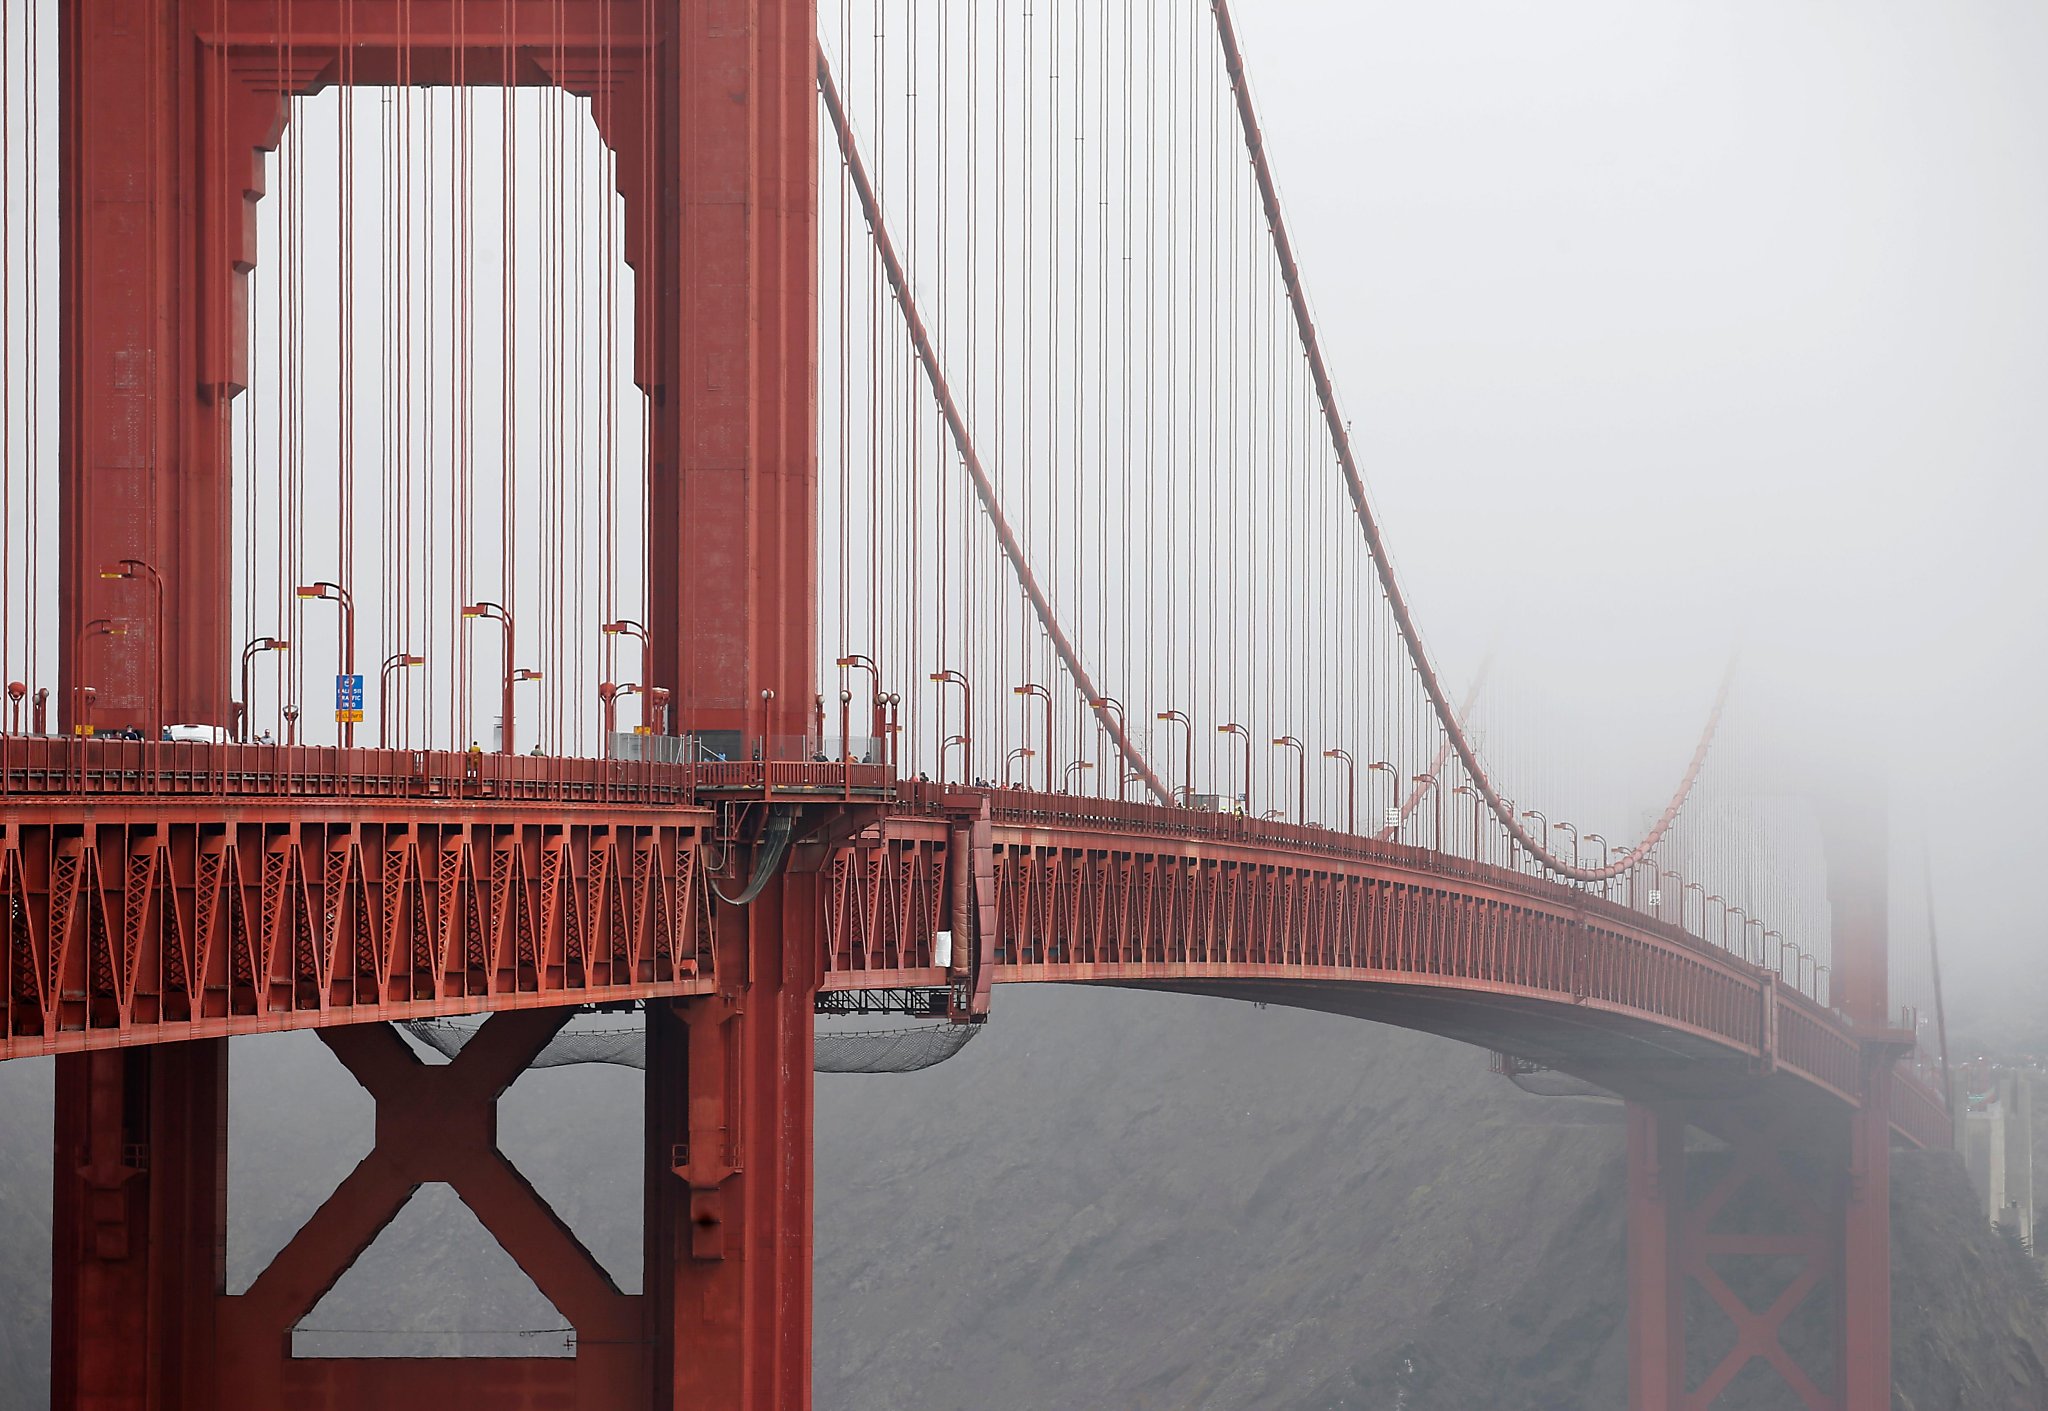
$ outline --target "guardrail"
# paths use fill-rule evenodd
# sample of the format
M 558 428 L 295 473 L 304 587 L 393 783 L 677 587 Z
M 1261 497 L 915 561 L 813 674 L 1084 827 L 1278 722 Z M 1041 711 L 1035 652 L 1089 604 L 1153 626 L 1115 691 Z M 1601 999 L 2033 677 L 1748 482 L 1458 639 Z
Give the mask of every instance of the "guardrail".
M 762 789 L 764 772 L 761 762 L 695 763 L 473 752 L 394 750 L 267 744 L 137 741 L 96 738 L 0 736 L 0 800 L 63 797 L 124 798 L 473 799 L 512 803 L 604 803 L 694 806 L 701 790 Z M 764 774 L 770 792 L 816 795 L 888 793 L 894 776 L 882 766 L 770 760 Z

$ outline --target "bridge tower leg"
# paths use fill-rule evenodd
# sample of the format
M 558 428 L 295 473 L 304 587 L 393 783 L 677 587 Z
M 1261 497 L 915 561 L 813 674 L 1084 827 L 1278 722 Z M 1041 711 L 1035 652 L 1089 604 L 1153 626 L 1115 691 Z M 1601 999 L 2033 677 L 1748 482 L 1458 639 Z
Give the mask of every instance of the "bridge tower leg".
M 199 1411 L 213 1405 L 213 1345 L 216 1302 L 225 1282 L 226 1042 L 212 1040 L 60 1057 L 57 1062 L 52 1264 L 52 1405 L 101 1411 Z
M 1862 1101 L 1851 1117 L 1846 1177 L 1839 1344 L 1843 1411 L 1890 1411 L 1891 1373 L 1889 1173 L 1892 1059 L 1872 1045 L 1864 1064 Z M 1871 1041 L 1893 1025 L 1889 996 L 1888 875 L 1889 825 L 1883 790 L 1868 783 L 1879 771 L 1839 768 L 1822 816 L 1832 928 L 1833 973 L 1840 992 L 1829 997 Z
M 648 1009 L 648 1166 L 644 1288 L 655 1356 L 653 1404 L 663 1411 L 802 1411 L 810 1406 L 814 997 L 817 965 L 815 873 L 793 873 L 741 911 L 724 913 L 719 941 L 740 963 L 719 973 L 748 975 L 743 987 Z
M 1889 1411 L 1892 1402 L 1889 1172 L 1893 1047 L 1903 1036 L 1888 1031 L 1885 813 L 1880 799 L 1850 795 L 1825 814 L 1835 988 L 1829 999 L 1847 1014 L 1865 1040 L 1857 1106 L 1832 1125 L 1775 1105 L 1768 1089 L 1742 1102 L 1666 1106 L 1631 1102 L 1628 1111 L 1629 1403 L 1632 1411 L 1707 1411 L 1754 1361 L 1765 1361 L 1808 1411 Z M 1688 1358 L 1687 1297 L 1696 1289 L 1734 1326 L 1734 1339 L 1717 1363 Z M 1813 1368 L 1815 1321 L 1801 1311 L 1830 1289 L 1831 1369 Z M 1789 1282 L 1745 1281 L 1734 1270 L 1746 1260 L 1762 1259 L 1793 1270 Z M 1712 1158 L 1686 1151 L 1687 1125 L 1698 1127 L 1724 1144 Z M 1804 1323 L 1797 1354 L 1786 1345 L 1795 1321 Z
M 1627 1303 L 1629 1366 L 1629 1406 L 1632 1411 L 1680 1411 L 1684 1361 L 1684 1277 L 1680 1259 L 1681 1219 L 1685 1204 L 1684 1121 L 1648 1103 L 1629 1103 L 1627 1109 L 1629 1221 L 1627 1236 Z

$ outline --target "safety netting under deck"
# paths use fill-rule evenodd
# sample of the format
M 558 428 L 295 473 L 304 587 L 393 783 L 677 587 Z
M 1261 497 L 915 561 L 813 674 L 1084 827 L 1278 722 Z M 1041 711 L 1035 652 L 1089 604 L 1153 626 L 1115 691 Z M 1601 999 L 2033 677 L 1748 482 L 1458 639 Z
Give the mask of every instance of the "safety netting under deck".
M 814 1072 L 849 1074 L 907 1073 L 930 1068 L 958 1054 L 983 1026 L 944 1022 L 887 1028 L 820 1031 L 814 1038 Z M 644 1070 L 647 1066 L 645 1027 L 570 1027 L 551 1040 L 529 1066 L 543 1068 L 588 1064 L 607 1064 Z M 482 1028 L 482 1019 L 417 1021 L 403 1026 L 414 1039 L 452 1060 Z

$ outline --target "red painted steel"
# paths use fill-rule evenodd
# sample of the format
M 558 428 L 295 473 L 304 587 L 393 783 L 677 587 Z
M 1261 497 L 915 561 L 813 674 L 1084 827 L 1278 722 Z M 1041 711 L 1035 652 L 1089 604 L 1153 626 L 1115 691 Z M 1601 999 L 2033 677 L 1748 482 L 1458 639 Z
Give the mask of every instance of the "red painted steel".
M 679 0 L 670 8 L 674 42 L 659 54 L 653 149 L 647 154 L 664 211 L 651 333 L 658 340 L 659 394 L 651 397 L 649 437 L 649 620 L 652 679 L 675 688 L 680 730 L 713 734 L 727 756 L 801 759 L 817 684 L 816 304 L 817 114 L 815 9 L 807 0 Z
M 1650 1104 L 1629 1103 L 1627 1143 L 1629 1214 L 1627 1252 L 1628 1405 L 1631 1411 L 1677 1411 L 1680 1406 L 1685 1322 L 1684 1284 L 1678 1250 L 1685 1204 L 1684 1123 Z
M 422 8 L 395 0 L 166 0 L 158 5 L 62 5 L 60 108 L 64 255 L 61 267 L 60 691 L 68 725 L 78 685 L 95 687 L 94 722 L 101 727 L 147 726 L 160 680 L 165 720 L 232 725 L 230 402 L 247 385 L 247 277 L 256 262 L 254 207 L 262 194 L 261 154 L 279 143 L 292 97 L 342 81 L 360 84 L 555 84 L 591 99 L 601 133 L 619 154 L 620 185 L 628 207 L 627 256 L 641 273 L 641 385 L 659 391 L 677 342 L 646 336 L 657 323 L 674 329 L 678 310 L 659 306 L 657 290 L 679 303 L 687 277 L 648 231 L 669 193 L 650 188 L 650 155 L 638 150 L 652 93 L 646 38 L 665 56 L 668 92 L 683 85 L 671 7 L 631 0 L 564 6 L 545 0 L 457 0 Z M 86 663 L 80 629 L 95 617 L 117 618 L 146 648 Z M 103 567 L 126 559 L 147 565 L 163 593 L 163 612 L 150 611 L 151 582 L 102 578 Z M 790 639 L 802 638 L 801 616 L 790 618 Z
M 1112 710 L 1060 622 L 1006 516 L 956 400 L 885 221 L 877 195 L 860 154 L 827 59 L 820 48 L 816 59 L 818 87 L 849 178 L 870 231 L 884 275 L 903 315 L 914 353 L 929 383 L 952 442 L 1004 556 L 1067 673 L 1121 757 L 1159 801 L 1168 802 L 1173 797 L 1130 737 L 1121 710 Z M 1045 743 L 1048 780 L 1053 764 L 1050 738 Z M 1047 695 L 1048 714 L 1053 703 Z
M 456 1404 L 520 1406 L 645 1404 L 647 1363 L 636 1344 L 643 1335 L 641 1298 L 622 1294 L 596 1260 L 497 1148 L 496 1101 L 568 1019 L 569 1010 L 500 1014 L 448 1065 L 425 1066 L 393 1029 L 376 1024 L 323 1032 L 327 1045 L 376 1101 L 376 1145 L 247 1288 L 232 1298 L 217 1288 L 219 1394 L 221 1408 L 427 1406 L 438 1396 L 453 1396 Z M 424 1183 L 445 1181 L 575 1331 L 578 1351 L 574 1359 L 402 1360 L 293 1357 L 292 1331 Z
M 904 785 L 897 812 L 834 851 L 823 900 L 824 987 L 837 990 L 948 982 L 933 956 L 950 919 L 951 867 L 985 867 L 993 896 L 992 981 L 1050 981 L 1218 989 L 1295 1003 L 1311 985 L 1316 1007 L 1344 1007 L 1332 994 L 1399 996 L 1413 1010 L 1430 999 L 1429 1017 L 1375 1011 L 1375 1016 L 1471 1037 L 1474 1024 L 1511 1025 L 1525 1055 L 1645 1098 L 1686 1092 L 1718 1069 L 1731 1090 L 1755 1091 L 1790 1080 L 1821 1111 L 1859 1106 L 1874 1053 L 1889 1062 L 1904 1036 L 1859 1032 L 1758 966 L 1624 906 L 1528 876 L 1411 847 L 1278 822 L 1087 798 Z M 1916 1144 L 1946 1145 L 1946 1113 L 1938 1095 L 1909 1075 L 1895 1086 L 1914 1095 L 1896 1130 Z M 988 806 L 987 858 L 959 854 L 958 828 Z M 1631 1066 L 1680 1040 L 1689 1045 L 1689 1066 L 1673 1075 L 1655 1063 Z
M 1882 1070 L 1861 1111 L 1816 1123 L 1801 1113 L 1749 1102 L 1685 1106 L 1630 1103 L 1629 1355 L 1631 1411 L 1706 1411 L 1757 1361 L 1806 1411 L 1885 1411 L 1890 1406 L 1888 1273 L 1873 1269 L 1871 1259 L 1888 1254 L 1876 1213 L 1887 1199 Z M 1718 1361 L 1688 1361 L 1684 1305 L 1690 1288 L 1733 1330 Z M 1784 1334 L 1804 1308 L 1821 1300 L 1831 1308 L 1828 1369 L 1786 1347 Z M 1689 1123 L 1709 1134 L 1719 1147 L 1688 1151 L 1685 1135 Z
M 248 747 L 9 741 L 0 752 L 0 883 L 10 927 L 0 999 L 0 1056 L 500 1009 L 698 993 L 714 984 L 706 935 L 710 903 L 700 861 L 710 813 L 676 805 L 689 791 L 649 768 L 574 770 L 533 759 L 485 769 L 482 756 L 389 754 Z
M 451 754 L 0 739 L 0 892 L 7 920 L 0 1056 L 59 1053 L 53 1373 L 59 1407 L 691 1405 L 759 1411 L 809 1405 L 812 1011 L 819 989 L 932 984 L 981 1018 L 996 982 L 1092 982 L 1264 998 L 1435 1029 L 1581 1074 L 1641 1101 L 1630 1110 L 1631 1396 L 1639 1411 L 1703 1406 L 1760 1357 L 1813 1409 L 1876 1411 L 1888 1397 L 1887 1166 L 1891 1140 L 1946 1141 L 1946 1107 L 1896 1056 L 1884 988 L 1883 850 L 1864 809 L 1831 842 L 1844 1015 L 1825 1011 L 1748 962 L 1588 893 L 1378 839 L 1172 808 L 1017 792 L 897 786 L 884 769 L 803 761 L 816 684 L 817 86 L 950 429 L 1035 607 L 1052 618 L 986 487 L 818 54 L 811 0 L 439 0 L 170 0 L 64 6 L 60 702 L 94 689 L 100 725 L 230 721 L 228 405 L 246 381 L 246 292 L 264 151 L 278 144 L 292 97 L 332 84 L 551 84 L 585 97 L 617 164 L 636 290 L 636 379 L 649 396 L 649 688 L 672 692 L 680 728 L 719 737 L 732 763 L 694 766 Z M 292 1358 L 289 1333 L 424 1180 L 448 1180 L 580 1334 L 576 1358 L 450 1363 Z M 495 1099 L 578 1005 L 626 999 L 648 1004 L 645 1294 L 623 1296 L 495 1148 Z M 244 1296 L 223 1293 L 225 1035 L 302 1027 L 322 1035 L 378 1102 L 377 1146 Z M 1454 749 L 1502 823 L 1559 875 L 1593 880 L 1631 869 L 1645 845 L 1596 870 L 1549 859 L 1489 785 L 1433 673 L 1385 556 L 1306 308 L 1224 0 L 1212 0 L 1240 120 L 1317 393 L 1390 607 Z M 1786 1318 L 1834 1270 L 1842 1280 L 1835 1386 L 1790 1363 L 1778 1339 Z M 377 1020 L 502 1009 L 453 1064 L 427 1069 Z M 1696 1386 L 1683 1381 L 1686 1289 L 1700 1287 L 1736 1326 L 1735 1349 Z M 768 822 L 804 818 L 789 858 L 749 905 L 714 903 L 709 871 L 742 884 Z M 1761 1255 L 1799 1260 L 1796 1281 L 1762 1312 L 1740 1306 L 1711 1261 Z M 1793 1234 L 1759 1237 L 1714 1228 L 1746 1182 L 1793 1211 Z M 1687 1121 L 1728 1142 L 1729 1168 L 1699 1194 L 1685 1186 Z M 84 628 L 113 619 L 147 648 L 87 669 Z M 1060 653 L 1124 755 L 1143 766 L 1055 625 Z M 1795 1146 L 1845 1180 L 1817 1197 L 1796 1178 Z
M 127 1070 L 219 1044 L 67 1058 L 60 1127 L 91 1160 L 58 1159 L 59 1287 L 60 1406 L 681 1404 L 761 1410 L 808 1405 L 810 1011 L 816 984 L 814 856 L 742 911 L 713 912 L 704 871 L 714 798 L 739 822 L 825 784 L 799 747 L 816 687 L 816 24 L 811 4 L 745 0 L 441 0 L 163 0 L 163 4 L 62 6 L 63 394 L 60 701 L 94 687 L 100 726 L 231 722 L 229 403 L 246 382 L 246 293 L 264 152 L 277 146 L 293 97 L 332 84 L 551 84 L 586 97 L 616 164 L 636 285 L 636 378 L 649 397 L 650 684 L 671 692 L 682 729 L 751 738 L 751 771 L 616 769 L 608 763 L 342 752 L 119 749 L 8 740 L 0 750 L 0 879 L 9 927 L 2 1055 L 322 1025 L 380 1100 L 379 1147 L 244 1301 L 211 1300 L 175 1280 L 200 1277 L 219 1242 L 160 1201 L 128 1138 L 204 1085 L 173 1077 L 145 1104 Z M 494 1152 L 490 1102 L 574 1004 L 625 998 L 684 1002 L 691 1049 L 679 1101 L 688 1149 L 651 1138 L 649 1208 L 690 1244 L 651 1256 L 652 1323 L 635 1318 Z M 284 1333 L 420 1180 L 447 1178 L 588 1340 L 570 1367 L 291 1360 Z M 462 1060 L 423 1079 L 373 1020 L 463 1010 L 540 1008 L 487 1027 L 510 1066 Z M 114 617 L 146 646 L 87 679 L 80 629 Z M 145 564 L 166 595 L 147 632 L 103 565 Z M 187 1367 L 178 1300 L 227 1319 Z M 124 1264 L 82 1255 L 113 1228 L 127 1243 Z M 844 808 L 866 780 L 850 765 L 830 772 Z M 743 827 L 718 840 L 723 859 L 746 864 Z M 676 1114 L 651 1108 L 650 1134 Z
M 61 1407 L 126 1408 L 162 1407 L 175 1411 L 215 1406 L 219 1375 L 215 1351 L 216 1293 L 224 1284 L 227 1078 L 226 1045 L 209 1041 L 67 1056 L 57 1061 L 52 1264 L 52 1405 Z
M 1218 38 L 1245 146 L 1301 346 L 1306 357 L 1320 410 L 1383 596 L 1435 716 L 1466 772 L 1498 820 L 1516 841 L 1555 875 L 1579 881 L 1599 881 L 1625 874 L 1653 851 L 1692 792 L 1717 729 L 1729 682 L 1725 678 L 1693 757 L 1667 805 L 1641 838 L 1605 866 L 1583 868 L 1557 857 L 1526 828 L 1491 780 L 1423 645 L 1370 504 L 1312 316 L 1266 152 L 1227 0 L 1210 0 Z

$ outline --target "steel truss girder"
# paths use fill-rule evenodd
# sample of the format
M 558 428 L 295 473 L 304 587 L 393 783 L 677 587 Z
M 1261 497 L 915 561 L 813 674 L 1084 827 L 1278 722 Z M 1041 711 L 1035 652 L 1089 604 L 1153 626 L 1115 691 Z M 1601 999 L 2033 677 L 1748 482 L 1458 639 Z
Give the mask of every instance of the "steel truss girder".
M 1096 818 L 995 822 L 985 863 L 961 852 L 948 825 L 924 816 L 900 817 L 837 849 L 827 864 L 821 924 L 827 989 L 938 985 L 947 973 L 933 961 L 955 867 L 986 866 L 993 900 L 990 979 L 1126 984 L 1302 983 L 1422 987 L 1444 994 L 1551 1006 L 1573 1024 L 1683 1037 L 1760 1082 L 1781 1073 L 1837 1109 L 1861 1103 L 1871 1061 L 1864 1037 L 1763 969 L 1621 906 L 1495 868 L 1443 863 L 1413 849 L 1387 848 L 1374 858 L 1337 846 L 1320 856 L 1292 838 L 1261 841 L 1170 837 L 1151 827 L 1121 829 Z M 1947 1119 L 1937 1096 L 1908 1080 L 1894 1084 L 1900 1133 L 1921 1146 L 1946 1143 Z
M 7 925 L 0 1019 L 0 1058 L 122 1045 L 447 1014 L 699 994 L 714 986 L 707 930 L 711 899 L 698 865 L 703 819 L 670 809 L 484 809 L 415 803 L 286 809 L 166 803 L 139 808 L 58 803 L 15 806 L 0 824 L 0 902 Z

